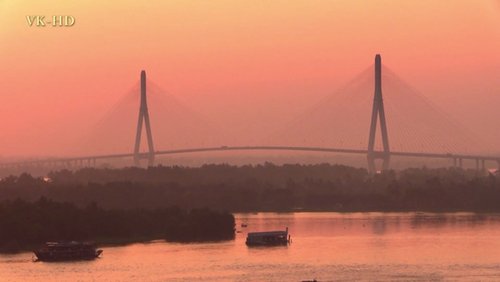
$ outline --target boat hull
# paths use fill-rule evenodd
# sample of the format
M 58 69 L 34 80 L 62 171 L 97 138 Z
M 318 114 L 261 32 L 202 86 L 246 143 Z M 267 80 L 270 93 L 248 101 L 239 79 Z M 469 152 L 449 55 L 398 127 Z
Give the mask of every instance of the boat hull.
M 61 261 L 84 260 L 91 260 L 96 258 L 100 256 L 103 251 L 96 248 L 92 242 L 83 242 L 72 241 L 68 242 L 46 242 L 44 246 L 34 251 L 38 261 Z
M 103 250 L 98 250 L 90 252 L 60 252 L 38 251 L 34 251 L 38 261 L 64 261 L 87 260 L 92 260 L 98 258 L 101 254 Z
M 287 246 L 288 244 L 288 242 L 286 241 L 284 242 L 246 242 L 246 245 L 250 247 L 268 246 Z

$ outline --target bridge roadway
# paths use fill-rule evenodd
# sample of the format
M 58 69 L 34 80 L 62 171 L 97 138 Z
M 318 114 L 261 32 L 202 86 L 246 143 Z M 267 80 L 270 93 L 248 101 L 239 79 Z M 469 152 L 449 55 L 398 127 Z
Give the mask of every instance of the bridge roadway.
M 216 147 L 193 148 L 170 150 L 155 151 L 155 155 L 165 155 L 203 152 L 234 151 L 263 150 L 286 151 L 320 152 L 350 154 L 368 154 L 368 150 L 349 149 L 345 149 L 322 147 L 281 146 L 280 146 L 222 146 Z M 86 161 L 89 165 L 92 161 L 95 165 L 96 160 L 124 158 L 134 157 L 134 153 L 125 153 L 121 154 L 94 155 L 77 157 L 51 158 L 21 161 L 20 162 L 0 163 L 0 167 L 16 167 L 30 165 L 59 164 L 83 163 Z M 434 158 L 449 159 L 462 162 L 462 160 L 476 160 L 476 166 L 479 166 L 479 161 L 482 161 L 484 169 L 484 161 L 496 161 L 500 169 L 500 156 L 469 155 L 465 154 L 437 153 L 405 152 L 391 151 L 390 156 L 412 157 L 423 158 Z M 140 153 L 140 158 L 146 158 L 150 153 Z M 378 155 L 383 155 L 382 150 L 373 152 Z

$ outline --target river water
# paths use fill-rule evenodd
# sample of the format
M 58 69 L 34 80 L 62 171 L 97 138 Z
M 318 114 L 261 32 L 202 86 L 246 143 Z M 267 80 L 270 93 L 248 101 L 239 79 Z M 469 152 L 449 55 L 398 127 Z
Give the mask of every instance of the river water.
M 104 251 L 102 258 L 92 261 L 57 263 L 31 262 L 32 254 L 27 252 L 13 255 L 0 255 L 0 281 L 299 281 L 316 279 L 320 281 L 356 280 L 367 281 L 398 281 L 402 280 L 421 281 L 437 280 L 486 281 L 500 281 L 500 214 L 449 213 L 445 214 L 413 213 L 260 213 L 256 214 L 236 214 L 238 232 L 235 240 L 218 243 L 182 244 L 158 241 L 117 247 L 103 247 Z M 261 248 L 248 248 L 245 244 L 246 232 L 283 229 L 288 226 L 293 242 L 288 246 Z M 246 223 L 248 227 L 241 227 L 241 223 Z

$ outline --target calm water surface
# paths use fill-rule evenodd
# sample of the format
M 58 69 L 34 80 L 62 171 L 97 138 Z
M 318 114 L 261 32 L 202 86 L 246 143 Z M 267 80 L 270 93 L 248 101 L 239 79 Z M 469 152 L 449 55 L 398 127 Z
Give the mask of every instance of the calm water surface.
M 156 242 L 116 247 L 104 247 L 103 257 L 93 261 L 62 263 L 31 262 L 32 254 L 28 252 L 14 255 L 0 255 L 0 281 L 201 281 L 296 281 L 316 279 L 320 281 L 357 280 L 376 281 L 422 280 L 500 281 L 500 214 L 477 215 L 469 213 L 432 214 L 428 213 L 350 213 L 346 214 L 332 213 L 261 213 L 257 214 L 236 214 L 238 232 L 235 240 L 221 243 L 186 244 Z M 248 248 L 244 243 L 247 231 L 283 229 L 287 226 L 292 236 L 292 243 L 288 247 Z M 240 223 L 245 223 L 249 226 L 243 229 Z

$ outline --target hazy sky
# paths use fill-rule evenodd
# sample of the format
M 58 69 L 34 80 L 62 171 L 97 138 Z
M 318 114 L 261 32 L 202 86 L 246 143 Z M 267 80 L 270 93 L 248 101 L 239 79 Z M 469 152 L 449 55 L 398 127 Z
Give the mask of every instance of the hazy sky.
M 381 52 L 384 64 L 433 102 L 481 135 L 499 139 L 500 95 L 500 1 L 487 0 L 451 1 L 418 0 L 412 1 L 295 1 L 291 0 L 275 1 L 201 1 L 44 1 L 0 0 L 0 133 L 0 155 L 60 155 L 78 152 L 77 144 L 136 83 L 141 69 L 147 70 L 148 77 L 186 106 L 222 130 L 241 137 L 271 134 L 341 87 L 354 76 L 371 65 L 375 54 Z M 27 15 L 70 15 L 77 19 L 73 27 L 30 27 L 26 19 Z M 120 137 L 116 142 L 133 148 L 133 137 L 127 141 Z M 114 136 L 102 136 L 112 140 Z

